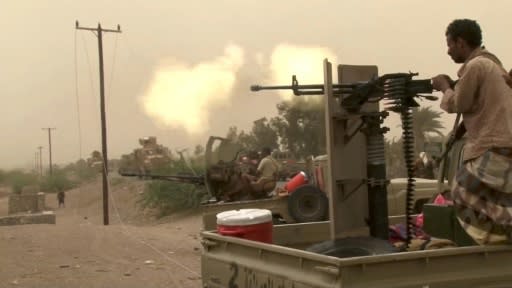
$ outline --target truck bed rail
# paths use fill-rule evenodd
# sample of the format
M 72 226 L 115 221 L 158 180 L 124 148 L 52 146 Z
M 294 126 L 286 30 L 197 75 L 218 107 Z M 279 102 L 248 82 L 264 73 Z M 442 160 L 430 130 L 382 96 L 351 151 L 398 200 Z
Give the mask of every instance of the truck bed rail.
M 270 245 L 253 241 L 220 235 L 214 232 L 202 232 L 204 251 L 202 257 L 204 287 L 315 287 L 364 288 L 373 287 L 388 288 L 415 287 L 419 288 L 450 287 L 512 287 L 512 246 L 479 246 L 410 252 L 339 259 L 279 245 Z M 290 229 L 289 225 L 275 226 L 274 229 Z M 306 233 L 310 229 L 305 229 L 298 234 Z M 307 239 L 299 237 L 291 237 L 295 239 Z M 310 223 L 312 228 L 316 223 Z

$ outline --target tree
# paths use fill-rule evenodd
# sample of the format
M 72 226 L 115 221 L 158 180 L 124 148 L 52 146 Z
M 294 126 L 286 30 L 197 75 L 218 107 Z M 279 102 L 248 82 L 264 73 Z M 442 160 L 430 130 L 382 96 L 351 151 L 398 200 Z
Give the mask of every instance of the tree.
M 204 146 L 200 145 L 196 145 L 194 149 L 193 157 L 190 160 L 192 167 L 200 167 L 202 171 L 203 169 L 204 171 L 205 157 L 205 150 Z
M 433 133 L 438 135 L 444 137 L 443 133 L 441 131 L 444 127 L 440 119 L 442 112 L 438 112 L 431 109 L 431 107 L 421 107 L 421 108 L 413 110 L 413 131 L 415 139 L 415 149 L 416 155 L 423 150 L 424 144 L 428 133 Z
M 326 153 L 325 134 L 325 116 L 323 105 L 321 101 L 296 98 L 291 101 L 283 101 L 277 105 L 278 112 L 278 116 L 274 117 L 269 120 L 265 117 L 255 121 L 250 133 L 243 131 L 238 131 L 237 126 L 229 127 L 226 137 L 232 141 L 239 144 L 246 150 L 259 150 L 263 147 L 269 147 L 273 149 L 281 147 L 290 152 L 293 156 L 298 158 L 305 157 L 312 155 L 320 155 Z
M 248 148 L 252 150 L 261 150 L 262 147 L 268 147 L 272 149 L 277 149 L 279 145 L 278 144 L 278 135 L 276 130 L 272 126 L 266 117 L 265 117 L 252 122 L 254 123 L 249 137 L 247 137 L 250 146 Z
M 282 146 L 296 157 L 305 157 L 311 155 L 318 155 L 326 153 L 325 134 L 325 115 L 322 101 L 308 100 L 297 98 L 291 101 L 283 101 L 277 105 L 278 112 L 278 116 L 271 119 L 271 124 L 273 128 L 278 134 Z
M 238 144 L 245 150 L 261 150 L 262 147 L 269 147 L 272 149 L 278 148 L 278 133 L 267 119 L 266 116 L 262 118 L 254 121 L 253 126 L 249 134 L 242 130 L 239 132 L 237 126 L 231 126 L 228 130 L 226 138 L 230 140 L 234 143 Z
M 396 141 L 394 139 L 390 141 L 386 139 L 385 142 L 386 167 L 386 174 L 388 179 L 405 177 L 407 176 L 404 157 L 403 147 L 401 138 Z
M 226 138 L 232 141 L 233 141 L 237 142 L 239 139 L 239 135 L 238 128 L 235 126 L 230 126 L 226 135 Z
M 228 128 L 228 131 L 226 135 L 226 138 L 232 142 L 232 143 L 240 145 L 244 149 L 249 149 L 250 146 L 253 141 L 251 136 L 245 133 L 242 129 L 239 133 L 238 128 L 239 127 L 233 126 L 232 126 Z

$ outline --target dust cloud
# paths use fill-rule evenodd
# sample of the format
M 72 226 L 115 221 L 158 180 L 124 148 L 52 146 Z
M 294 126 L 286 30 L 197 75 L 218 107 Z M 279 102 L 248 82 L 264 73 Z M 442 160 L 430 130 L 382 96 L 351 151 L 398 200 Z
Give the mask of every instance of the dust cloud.
M 232 90 L 237 80 L 237 73 L 244 62 L 244 52 L 241 47 L 231 44 L 226 47 L 223 55 L 212 60 L 193 65 L 176 62 L 162 65 L 156 71 L 146 92 L 140 99 L 146 114 L 159 124 L 171 127 L 184 129 L 187 133 L 197 135 L 202 134 L 210 128 L 209 124 L 211 110 L 223 107 L 229 107 L 231 103 Z
M 337 58 L 334 52 L 328 48 L 316 46 L 300 46 L 288 44 L 279 44 L 274 48 L 270 57 L 270 73 L 274 83 L 281 83 L 287 85 L 291 85 L 292 75 L 296 75 L 299 84 L 319 84 L 323 83 L 323 60 L 327 58 L 331 63 L 337 63 Z M 284 100 L 290 100 L 295 96 L 288 90 L 282 90 L 278 92 Z M 315 99 L 318 101 L 319 97 L 304 96 L 305 101 Z
M 245 48 L 235 45 L 228 45 L 225 49 L 223 55 L 211 60 L 192 65 L 174 60 L 160 65 L 155 71 L 146 91 L 139 99 L 144 111 L 156 124 L 181 129 L 190 135 L 205 135 L 219 118 L 218 110 L 237 106 L 234 96 L 238 93 L 237 88 L 245 81 L 242 70 L 245 64 Z M 332 61 L 336 61 L 336 55 L 328 48 L 315 46 L 302 46 L 287 44 L 279 44 L 272 49 L 270 53 L 256 53 L 252 56 L 266 75 L 262 75 L 262 78 L 270 79 L 269 83 L 291 84 L 291 75 L 296 75 L 302 84 L 323 83 L 322 63 L 323 59 L 327 58 Z M 289 100 L 294 97 L 289 90 L 281 90 L 277 93 L 285 100 Z M 306 102 L 318 102 L 322 98 L 309 96 L 302 99 Z M 245 90 L 250 85 L 245 85 Z

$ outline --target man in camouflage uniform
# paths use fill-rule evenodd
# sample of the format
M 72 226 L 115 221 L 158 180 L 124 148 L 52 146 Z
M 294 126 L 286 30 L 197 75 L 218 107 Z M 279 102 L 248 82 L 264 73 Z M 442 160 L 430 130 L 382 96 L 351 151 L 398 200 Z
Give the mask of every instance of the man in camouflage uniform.
M 439 75 L 432 79 L 434 88 L 443 92 L 441 108 L 449 113 L 461 113 L 466 131 L 466 144 L 463 157 L 464 163 L 455 178 L 451 193 L 454 203 L 458 221 L 475 242 L 481 245 L 509 242 L 512 225 L 512 91 L 503 78 L 507 79 L 508 75 L 498 58 L 482 47 L 482 38 L 480 28 L 476 21 L 465 19 L 454 20 L 447 28 L 446 33 L 448 52 L 455 63 L 463 64 L 458 73 L 459 79 L 454 88 L 450 88 L 451 79 L 445 75 Z

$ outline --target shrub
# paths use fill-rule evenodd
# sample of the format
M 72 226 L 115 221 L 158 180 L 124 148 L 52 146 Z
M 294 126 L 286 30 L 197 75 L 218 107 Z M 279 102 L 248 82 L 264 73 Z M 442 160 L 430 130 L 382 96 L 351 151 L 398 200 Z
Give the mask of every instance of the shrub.
M 164 216 L 174 212 L 197 208 L 201 202 L 207 199 L 207 193 L 205 188 L 190 184 L 166 181 L 149 181 L 145 187 L 145 193 L 143 193 L 139 203 L 144 207 L 155 208 L 158 210 L 159 216 Z M 165 175 L 193 175 L 191 170 L 198 171 L 202 171 L 203 167 L 190 167 L 183 165 L 182 161 L 172 161 L 174 162 L 165 167 L 161 167 L 157 170 L 153 171 L 152 174 Z M 188 169 L 184 171 L 184 167 L 188 167 Z
M 77 187 L 78 183 L 70 180 L 66 175 L 66 171 L 59 169 L 55 169 L 52 171 L 52 175 L 48 175 L 42 178 L 40 182 L 40 187 L 42 192 L 51 193 L 56 192 L 60 190 L 68 190 Z
M 126 179 L 121 177 L 113 177 L 109 178 L 110 180 L 110 185 L 115 186 L 126 182 Z
M 205 200 L 207 196 L 206 190 L 204 188 L 200 188 L 195 185 L 190 184 L 176 183 L 164 181 L 152 181 L 147 183 L 145 189 L 147 193 L 143 193 L 140 202 L 143 207 L 155 208 L 159 211 L 159 216 L 164 216 L 174 212 L 197 208 L 201 202 Z
M 93 179 L 98 175 L 100 171 L 99 172 L 97 168 L 90 167 L 85 160 L 81 159 L 82 160 L 79 160 L 75 163 L 71 165 L 68 169 L 71 173 L 73 173 L 80 182 L 88 181 Z
M 21 193 L 23 187 L 26 186 L 37 185 L 38 183 L 38 176 L 35 174 L 31 173 L 27 173 L 20 170 L 13 170 L 11 171 L 5 172 L 4 176 L 4 180 L 5 184 L 9 185 L 12 187 L 12 191 L 15 193 Z

